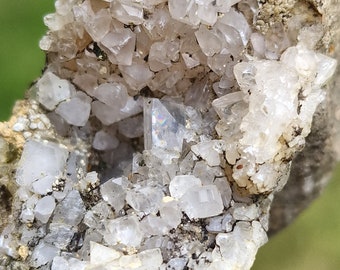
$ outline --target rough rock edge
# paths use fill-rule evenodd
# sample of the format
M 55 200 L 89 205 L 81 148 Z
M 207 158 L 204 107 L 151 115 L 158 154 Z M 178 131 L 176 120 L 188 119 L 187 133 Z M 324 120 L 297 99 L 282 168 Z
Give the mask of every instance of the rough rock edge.
M 335 101 L 340 99 L 340 95 L 336 87 L 340 82 L 340 70 L 338 68 L 332 80 L 327 85 L 326 90 L 328 94 L 326 99 L 319 105 L 313 118 L 312 131 L 306 139 L 306 145 L 303 151 L 299 153 L 293 160 L 289 179 L 283 190 L 275 195 L 271 208 L 269 236 L 276 233 L 291 223 L 314 199 L 318 197 L 330 179 L 332 170 L 339 159 L 339 153 L 335 146 L 339 139 L 339 125 L 336 121 L 335 115 L 338 107 Z M 312 12 L 318 11 L 322 17 L 322 22 L 325 29 L 325 34 L 320 45 L 319 50 L 337 59 L 340 59 L 340 47 L 335 45 L 340 43 L 340 22 L 338 15 L 340 11 L 340 7 L 335 0 L 311 0 L 304 2 L 303 6 L 300 1 L 298 8 L 306 8 Z

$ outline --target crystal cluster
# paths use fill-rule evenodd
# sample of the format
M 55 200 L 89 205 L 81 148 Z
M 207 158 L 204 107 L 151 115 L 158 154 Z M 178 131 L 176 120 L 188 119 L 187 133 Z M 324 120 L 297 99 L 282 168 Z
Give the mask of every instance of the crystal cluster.
M 316 108 L 326 95 L 323 87 L 336 68 L 336 60 L 315 51 L 315 46 L 324 33 L 318 24 L 303 28 L 299 33 L 280 24 L 263 34 L 254 27 L 259 6 L 252 0 L 215 1 L 173 0 L 147 0 L 143 1 L 121 0 L 56 0 L 56 13 L 45 16 L 48 32 L 39 45 L 47 54 L 47 69 L 31 90 L 33 98 L 45 110 L 48 124 L 54 125 L 55 135 L 28 133 L 16 174 L 17 191 L 15 195 L 22 208 L 17 210 L 19 223 L 9 223 L 0 236 L 0 252 L 36 269 L 149 269 L 209 269 L 249 269 L 254 261 L 257 249 L 267 241 L 268 213 L 273 194 L 285 185 L 293 155 L 304 147 Z M 19 131 L 27 131 L 31 129 L 24 125 Z

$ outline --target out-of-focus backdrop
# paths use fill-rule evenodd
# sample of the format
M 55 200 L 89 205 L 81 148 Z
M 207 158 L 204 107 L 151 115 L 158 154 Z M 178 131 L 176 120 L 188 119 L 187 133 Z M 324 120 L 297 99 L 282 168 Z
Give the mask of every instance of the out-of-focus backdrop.
M 262 248 L 258 254 L 253 270 L 340 270 L 340 167 L 338 166 L 334 173 L 333 178 L 321 197 L 314 202 L 292 225 L 271 239 L 269 243 Z M 20 0 L 10 1 L 0 0 L 0 121 L 6 120 L 9 116 L 13 105 L 16 100 L 24 97 L 24 92 L 34 80 L 38 78 L 44 65 L 44 55 L 38 47 L 39 40 L 46 30 L 43 21 L 43 15 L 54 11 L 54 4 L 52 0 Z

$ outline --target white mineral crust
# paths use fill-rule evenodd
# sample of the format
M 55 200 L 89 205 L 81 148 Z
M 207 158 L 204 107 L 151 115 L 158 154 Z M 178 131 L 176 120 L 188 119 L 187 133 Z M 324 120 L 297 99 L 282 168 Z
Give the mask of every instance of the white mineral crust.
M 285 25 L 277 21 L 265 34 L 256 23 L 261 13 L 257 1 L 226 0 L 147 0 L 143 1 L 121 0 L 56 0 L 56 13 L 45 16 L 48 32 L 39 45 L 47 54 L 46 70 L 31 90 L 30 108 L 14 119 L 10 135 L 24 146 L 15 171 L 13 211 L 0 237 L 0 254 L 24 265 L 23 269 L 84 270 L 113 269 L 118 270 L 189 269 L 198 270 L 251 269 L 257 251 L 267 240 L 269 209 L 274 194 L 283 188 L 288 178 L 292 159 L 304 147 L 317 106 L 326 99 L 325 86 L 335 71 L 337 61 L 315 50 L 324 34 L 322 26 L 297 15 L 288 16 Z M 7 167 L 10 145 L 0 136 L 0 163 Z

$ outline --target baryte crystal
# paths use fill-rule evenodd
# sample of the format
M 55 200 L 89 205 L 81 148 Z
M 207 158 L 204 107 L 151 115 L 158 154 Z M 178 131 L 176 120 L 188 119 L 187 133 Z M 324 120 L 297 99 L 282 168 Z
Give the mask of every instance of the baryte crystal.
M 122 28 L 113 32 L 109 32 L 108 34 L 104 36 L 101 42 L 109 51 L 111 54 L 107 55 L 112 63 L 122 65 L 131 65 L 136 41 L 136 35 L 129 29 Z
M 125 86 L 121 84 L 117 83 L 104 83 L 95 88 L 93 92 L 93 96 L 97 98 L 100 101 L 111 107 L 120 107 L 118 106 L 124 107 L 127 101 L 128 97 L 127 90 Z
M 190 0 L 181 1 L 177 0 L 169 0 L 169 10 L 172 17 L 179 20 L 184 19 L 187 15 L 194 4 L 194 1 Z
M 70 225 L 67 225 L 59 223 L 50 223 L 49 226 L 49 233 L 44 237 L 45 242 L 53 245 L 60 249 L 66 249 L 67 247 L 70 243 L 76 231 L 77 230 Z
M 195 154 L 202 157 L 206 161 L 209 166 L 216 166 L 220 165 L 221 161 L 220 155 L 221 155 L 225 147 L 223 141 L 215 140 L 211 140 L 213 141 L 202 142 L 192 146 L 191 149 Z
M 111 10 L 113 17 L 122 22 L 123 23 L 128 25 L 132 23 L 137 25 L 142 23 L 143 21 L 143 9 L 140 3 L 137 2 L 136 4 L 131 1 L 113 1 L 111 4 Z
M 207 186 L 197 187 L 197 186 L 190 189 L 180 198 L 181 207 L 190 219 L 197 218 L 205 218 L 218 215 L 222 213 L 224 207 L 223 206 L 222 198 L 220 193 L 215 185 L 205 185 Z
M 116 260 L 122 256 L 122 253 L 119 252 L 115 250 L 91 241 L 90 244 L 91 249 L 90 252 L 90 261 L 92 265 L 99 265 L 104 266 L 109 263 L 115 260 Z
M 242 13 L 238 12 L 233 8 L 232 8 L 221 18 L 220 22 L 224 24 L 228 25 L 236 29 L 239 33 L 241 37 L 244 46 L 247 44 L 251 33 L 251 30 L 246 19 Z
M 63 223 L 69 225 L 75 226 L 79 224 L 83 218 L 83 217 L 85 213 L 85 207 L 81 197 L 78 191 L 74 190 L 72 190 L 72 191 L 68 193 L 64 200 L 63 200 L 56 206 L 52 222 L 55 223 Z
M 210 218 L 209 223 L 206 227 L 207 231 L 212 232 L 222 232 L 227 230 L 228 215 L 221 215 L 223 216 L 218 216 Z
M 95 14 L 85 14 L 84 16 L 85 28 L 86 30 L 93 39 L 93 40 L 97 42 L 102 41 L 105 35 L 109 32 L 110 28 L 111 16 L 108 10 L 102 9 L 104 10 L 101 10 Z
M 208 185 L 213 183 L 215 178 L 216 177 L 220 177 L 224 176 L 223 168 L 222 170 L 221 167 L 217 166 L 215 167 L 211 167 L 204 161 L 197 161 L 195 165 L 193 171 L 193 175 L 200 179 L 201 179 L 203 185 Z
M 32 183 L 32 188 L 34 192 L 38 194 L 45 195 L 51 192 L 52 192 L 52 188 L 54 183 L 59 180 L 54 176 L 46 176 L 42 178 L 41 178 L 36 181 Z
M 84 126 L 87 122 L 90 116 L 91 104 L 92 99 L 88 96 L 82 92 L 78 91 L 70 100 L 66 101 L 63 102 L 59 104 L 55 111 L 58 114 L 70 124 L 76 126 Z
M 143 269 L 158 270 L 161 265 L 163 261 L 162 255 L 160 249 L 156 248 L 152 249 L 146 250 L 134 255 L 130 255 L 122 256 L 120 260 L 119 261 L 119 265 L 124 269 Z
M 178 57 L 179 49 L 179 42 L 177 41 L 168 42 L 170 41 L 165 41 L 163 42 L 156 42 L 151 45 L 149 55 L 149 59 L 148 57 L 150 68 L 151 70 L 156 72 L 170 67 L 172 65 L 171 61 L 176 61 Z
M 74 87 L 71 85 L 69 81 L 60 78 L 51 72 L 47 72 L 37 81 L 37 89 L 38 87 L 37 94 L 38 100 L 46 109 L 50 110 L 54 110 L 59 103 L 70 98 L 71 94 L 75 91 Z
M 134 117 L 127 118 L 119 122 L 118 123 L 118 127 L 119 133 L 123 135 L 128 138 L 136 138 L 140 137 L 144 135 L 143 119 L 142 115 L 138 115 Z
M 107 221 L 107 224 L 105 224 L 106 230 L 103 235 L 105 240 L 107 244 L 112 245 L 122 244 L 128 247 L 138 247 L 143 239 L 143 232 L 141 231 L 140 224 L 138 219 L 135 215 L 131 215 L 125 217 L 117 218 L 113 220 Z
M 121 178 L 119 179 L 111 179 L 107 181 L 102 185 L 101 184 L 100 191 L 104 201 L 105 200 L 108 203 L 114 208 L 116 212 L 118 212 L 125 206 L 126 191 L 125 189 L 127 185 L 127 181 Z
M 195 32 L 195 35 L 200 46 L 202 50 L 206 56 L 212 56 L 215 54 L 220 52 L 222 48 L 222 42 L 217 35 L 210 30 L 205 26 L 201 25 L 199 29 Z
M 156 213 L 160 207 L 160 203 L 163 197 L 163 193 L 161 189 L 157 188 L 158 187 L 144 186 L 146 187 L 142 187 L 133 189 L 127 191 L 126 198 L 126 202 L 134 209 L 138 212 L 141 212 L 145 214 Z
M 16 180 L 19 185 L 29 187 L 36 181 L 45 177 L 53 177 L 56 179 L 63 172 L 69 152 L 67 150 L 54 143 L 49 142 L 49 143 L 40 142 L 32 140 L 29 140 L 25 145 L 24 150 L 22 154 L 16 174 Z
M 114 149 L 119 145 L 119 141 L 118 140 L 115 136 L 111 135 L 103 130 L 99 130 L 95 135 L 93 141 L 93 147 L 98 150 L 109 150 Z
M 95 116 L 105 125 L 110 125 L 121 120 L 139 113 L 143 110 L 141 109 L 139 100 L 135 100 L 132 98 L 130 96 L 125 104 L 115 104 L 118 105 L 113 107 L 99 101 L 96 101 L 92 102 L 92 111 Z
M 256 219 L 259 215 L 259 210 L 256 205 L 247 205 L 240 203 L 236 203 L 235 202 L 234 207 L 232 214 L 233 217 L 238 220 L 250 221 Z
M 171 229 L 175 228 L 179 225 L 181 221 L 182 215 L 181 211 L 180 211 L 178 203 L 170 197 L 164 197 L 161 205 L 159 210 L 161 218 L 163 219 L 167 226 Z
M 90 211 L 87 211 L 84 217 L 83 223 L 87 225 L 88 227 L 93 228 L 100 228 L 102 225 L 103 220 L 111 218 L 114 216 L 114 212 L 113 212 L 111 207 L 105 202 L 102 201 L 92 207 Z
M 52 245 L 46 243 L 42 241 L 36 246 L 32 254 L 31 260 L 32 264 L 33 267 L 37 268 L 46 264 L 50 262 L 52 262 L 53 258 L 58 255 L 59 251 L 59 249 Z
M 206 79 L 202 79 L 204 80 L 196 80 L 191 86 L 186 93 L 184 103 L 185 101 L 185 105 L 190 106 L 191 106 L 200 110 L 206 110 L 208 106 L 209 97 L 210 93 L 210 90 Z
M 55 256 L 57 257 L 54 257 L 51 268 L 51 270 L 66 270 L 64 269 L 68 270 L 69 268 L 69 266 L 67 260 L 64 258 L 59 256 Z
M 170 193 L 173 198 L 180 199 L 186 192 L 195 187 L 199 187 L 202 185 L 200 179 L 194 176 L 190 175 L 178 175 L 173 178 L 170 183 L 169 188 Z
M 216 185 L 221 194 L 222 199 L 224 207 L 229 207 L 232 197 L 232 191 L 229 183 L 227 178 L 225 177 L 219 177 L 214 180 L 214 185 Z
M 64 257 L 56 256 L 53 260 L 51 268 L 51 270 L 83 270 L 87 269 L 87 263 L 79 260 L 75 258 L 70 258 L 68 259 Z
M 214 100 L 212 103 L 212 105 L 221 119 L 226 120 L 230 117 L 231 109 L 231 107 L 235 104 L 239 102 L 243 99 L 244 95 L 242 92 L 234 92 L 236 93 L 231 93 L 223 96 Z
M 43 223 L 47 223 L 47 222 L 49 219 L 54 210 L 56 205 L 55 200 L 52 196 L 46 196 L 42 198 L 37 202 L 37 203 L 34 210 L 34 214 L 36 219 Z
M 185 265 L 186 267 L 187 261 L 185 258 L 172 258 L 167 264 L 166 269 L 180 270 L 184 269 Z
M 39 199 L 38 198 L 36 195 L 32 195 L 31 197 L 27 198 L 25 198 L 25 204 L 23 205 L 23 209 L 21 213 L 20 218 L 22 222 L 27 223 L 33 222 L 33 221 L 35 217 L 34 209 Z M 44 208 L 41 210 L 47 210 L 48 214 L 46 215 L 50 215 L 53 212 L 54 208 L 54 206 L 52 210 L 48 207 L 44 207 L 44 205 L 41 205 L 43 206 L 39 208 Z M 38 217 L 39 215 L 41 213 L 38 213 Z
M 150 81 L 154 74 L 151 71 L 148 66 L 144 61 L 133 59 L 132 64 L 128 66 L 124 65 L 119 65 L 119 69 L 120 69 L 127 84 L 134 90 L 140 90 L 147 85 L 148 82 Z
M 163 102 L 158 99 L 146 99 L 145 102 L 144 111 L 145 147 L 146 149 L 159 148 L 180 152 L 182 148 L 183 140 L 185 137 L 186 128 L 185 130 L 185 121 L 184 106 L 171 102 L 163 101 Z

